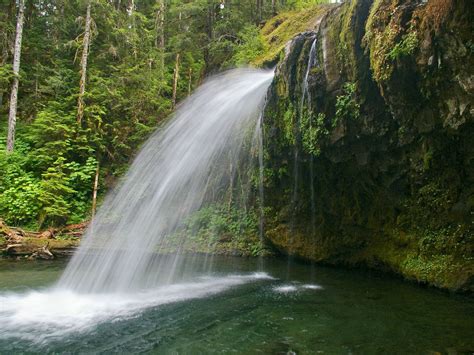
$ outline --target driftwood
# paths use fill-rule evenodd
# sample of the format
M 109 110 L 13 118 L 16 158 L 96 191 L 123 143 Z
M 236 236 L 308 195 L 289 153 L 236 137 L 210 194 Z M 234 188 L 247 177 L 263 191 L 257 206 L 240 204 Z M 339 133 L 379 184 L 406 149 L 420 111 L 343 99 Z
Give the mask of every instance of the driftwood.
M 53 259 L 57 255 L 69 255 L 78 244 L 78 241 L 72 241 L 68 238 L 62 238 L 58 239 L 57 237 L 71 237 L 76 238 L 81 237 L 87 227 L 88 222 L 79 223 L 56 228 L 49 228 L 43 231 L 26 231 L 21 228 L 9 226 L 0 218 L 0 237 L 4 238 L 5 242 L 2 247 L 0 240 L 0 252 L 3 248 L 4 253 L 10 256 L 23 257 L 30 259 Z
M 20 243 L 16 244 L 8 244 L 6 248 L 5 249 L 6 252 L 8 253 L 12 253 L 12 251 L 13 251 L 17 248 L 21 248 L 22 246 L 22 244 L 18 244 Z
M 29 259 L 43 259 L 47 260 L 54 259 L 54 255 L 49 249 L 49 242 L 45 245 L 37 248 L 27 244 L 8 244 L 5 250 L 6 254 L 12 256 L 22 257 L 23 256 Z
M 14 228 L 8 227 L 0 218 L 0 236 L 4 236 L 7 241 L 11 243 L 19 243 L 24 236 L 24 232 L 20 229 L 18 228 Z
M 69 236 L 80 237 L 84 232 L 89 222 L 87 221 L 77 224 L 73 224 L 55 228 L 49 228 L 43 231 L 26 231 L 21 228 L 8 226 L 5 223 L 1 218 L 0 220 L 0 236 L 4 236 L 7 240 L 9 242 L 13 243 L 17 242 L 21 242 L 21 238 L 32 238 L 51 239 L 55 239 L 55 237 L 60 235 L 65 236 Z
M 37 249 L 37 250 L 32 253 L 29 257 L 29 259 L 43 259 L 47 260 L 54 259 L 54 256 L 48 248 L 49 247 L 49 243 L 48 241 L 47 245 Z

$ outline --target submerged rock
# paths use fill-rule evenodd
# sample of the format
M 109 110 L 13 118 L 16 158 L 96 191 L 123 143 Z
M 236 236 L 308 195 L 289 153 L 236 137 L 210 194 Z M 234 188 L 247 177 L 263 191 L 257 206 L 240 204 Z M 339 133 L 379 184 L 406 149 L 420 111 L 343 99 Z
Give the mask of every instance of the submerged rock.
M 278 64 L 277 73 L 269 93 L 264 122 L 266 230 L 267 239 L 282 251 L 296 256 L 321 262 L 356 265 L 361 264 L 398 273 L 410 279 L 444 288 L 474 292 L 474 104 L 474 17 L 469 0 L 433 0 L 426 2 L 414 0 L 352 0 L 339 5 L 315 9 L 313 25 L 294 37 Z M 315 33 L 317 37 L 317 58 L 305 84 L 309 52 Z M 310 99 L 301 106 L 302 89 L 307 84 Z

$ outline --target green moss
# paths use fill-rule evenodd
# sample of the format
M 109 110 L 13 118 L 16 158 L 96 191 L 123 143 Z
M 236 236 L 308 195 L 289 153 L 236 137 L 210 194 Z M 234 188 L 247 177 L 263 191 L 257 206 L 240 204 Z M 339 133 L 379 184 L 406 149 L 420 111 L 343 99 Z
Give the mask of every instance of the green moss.
M 391 77 L 395 67 L 395 62 L 400 59 L 414 54 L 419 44 L 418 34 L 412 21 L 408 25 L 401 23 L 399 18 L 395 16 L 391 16 L 397 7 L 399 1 L 393 0 L 376 0 L 372 6 L 366 25 L 366 33 L 364 37 L 364 41 L 370 53 L 370 64 L 374 79 L 380 83 L 386 81 Z
M 315 27 L 318 19 L 326 13 L 330 6 L 324 5 L 319 5 L 300 11 L 294 11 L 282 13 L 268 21 L 262 29 L 263 38 L 265 49 L 265 53 L 254 60 L 252 64 L 256 66 L 262 66 L 268 63 L 273 63 L 277 61 L 285 46 L 296 34 L 316 28 Z
M 52 252 L 56 249 L 64 249 L 78 247 L 80 242 L 79 238 L 70 239 L 66 240 L 51 239 L 29 238 L 23 238 L 22 243 L 25 247 L 35 249 L 44 247 L 48 245 L 48 247 Z
M 372 30 L 374 29 L 376 23 L 377 17 L 377 13 L 381 7 L 381 5 L 387 0 L 375 0 L 372 5 L 367 19 L 366 26 L 366 34 L 365 36 L 367 41 L 371 41 L 373 34 Z
M 433 160 L 433 152 L 432 150 L 428 150 L 423 156 L 423 167 L 424 171 L 426 171 L 430 169 L 432 160 Z
M 294 105 L 289 104 L 288 108 L 286 110 L 283 115 L 283 117 L 284 137 L 287 143 L 291 145 L 295 145 L 296 143 L 295 126 L 297 114 L 293 106 Z
M 319 75 L 323 73 L 323 68 L 321 67 L 316 66 L 312 68 L 311 69 L 309 73 L 311 76 L 315 76 Z
M 401 40 L 393 47 L 387 55 L 388 59 L 395 60 L 403 56 L 408 56 L 413 54 L 419 43 L 416 31 L 413 31 L 403 36 Z
M 349 80 L 355 80 L 356 76 L 356 68 L 357 56 L 354 50 L 355 39 L 354 22 L 353 24 L 358 5 L 358 1 L 351 1 L 344 5 L 347 6 L 342 12 L 341 25 L 339 32 L 339 40 L 337 50 L 339 61 L 344 64 Z
M 395 43 L 398 33 L 395 29 L 390 26 L 388 26 L 384 31 L 376 31 L 371 42 L 370 57 L 371 67 L 374 79 L 378 82 L 381 82 L 389 79 L 393 71 L 392 63 L 389 59 L 388 56 Z
M 418 232 L 406 232 L 399 228 L 387 226 L 382 234 L 371 235 L 369 243 L 364 247 L 339 261 L 353 265 L 358 265 L 362 264 L 374 268 L 392 272 L 403 275 L 405 278 L 443 288 L 455 290 L 462 289 L 467 292 L 471 286 L 469 278 L 474 270 L 474 260 L 471 256 L 439 251 L 435 252 L 422 247 L 423 242 Z

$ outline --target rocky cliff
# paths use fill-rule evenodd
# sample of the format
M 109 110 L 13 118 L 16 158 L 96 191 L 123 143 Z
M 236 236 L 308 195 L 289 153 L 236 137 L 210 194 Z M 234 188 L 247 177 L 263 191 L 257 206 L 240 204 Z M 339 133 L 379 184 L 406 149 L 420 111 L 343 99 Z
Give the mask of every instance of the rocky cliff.
M 277 248 L 296 257 L 333 264 L 363 265 L 395 272 L 412 279 L 439 287 L 470 292 L 474 291 L 474 17 L 470 0 L 349 0 L 342 4 L 314 9 L 312 18 L 306 18 L 306 31 L 296 34 L 280 54 L 267 60 L 266 65 L 277 65 L 277 74 L 270 90 L 264 119 L 265 209 L 266 238 Z M 287 26 L 291 18 L 276 18 L 264 27 L 267 43 L 278 42 L 282 26 Z

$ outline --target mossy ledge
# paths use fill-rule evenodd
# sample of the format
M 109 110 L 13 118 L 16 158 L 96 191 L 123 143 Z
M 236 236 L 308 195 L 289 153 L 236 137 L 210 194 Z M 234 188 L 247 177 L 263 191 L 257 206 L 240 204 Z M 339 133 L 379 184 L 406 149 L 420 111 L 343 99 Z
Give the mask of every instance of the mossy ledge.
M 281 251 L 297 257 L 330 264 L 362 265 L 398 273 L 408 279 L 454 291 L 474 293 L 474 109 L 474 18 L 470 0 L 431 0 L 427 2 L 414 0 L 349 0 L 342 4 L 313 11 L 318 20 L 292 39 L 278 63 L 276 76 L 270 90 L 264 119 L 265 195 L 265 222 L 266 238 Z M 308 76 L 308 94 L 303 102 L 303 87 L 311 45 L 316 37 L 316 61 Z

